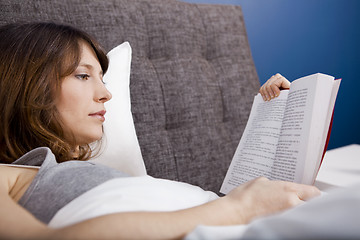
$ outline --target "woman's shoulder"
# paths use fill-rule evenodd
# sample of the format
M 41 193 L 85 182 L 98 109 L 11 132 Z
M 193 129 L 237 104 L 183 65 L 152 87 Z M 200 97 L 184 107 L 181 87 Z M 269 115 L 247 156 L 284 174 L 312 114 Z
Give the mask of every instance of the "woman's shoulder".
M 19 200 L 22 195 L 30 184 L 36 175 L 39 169 L 35 168 L 15 167 L 11 165 L 0 165 L 0 190 L 2 193 L 6 193 L 10 195 L 15 201 Z
M 31 215 L 28 211 L 26 211 L 16 203 L 17 199 L 15 195 L 21 193 L 23 190 L 24 184 L 20 184 L 18 180 L 22 181 L 24 175 L 30 176 L 33 171 L 36 171 L 36 169 L 22 169 L 9 166 L 0 166 L 0 211 L 0 221 L 2 226 L 0 226 L 0 238 L 7 236 L 16 236 L 21 236 L 23 232 L 19 232 L 19 229 L 21 229 L 28 235 L 35 232 L 45 228 L 45 226 Z M 24 237 L 18 237 L 22 239 Z
M 1 192 L 3 192 L 5 191 L 9 193 L 11 188 L 15 183 L 17 178 L 18 178 L 21 171 L 20 169 L 20 172 L 14 169 L 16 168 L 4 165 L 0 165 L 0 188 Z

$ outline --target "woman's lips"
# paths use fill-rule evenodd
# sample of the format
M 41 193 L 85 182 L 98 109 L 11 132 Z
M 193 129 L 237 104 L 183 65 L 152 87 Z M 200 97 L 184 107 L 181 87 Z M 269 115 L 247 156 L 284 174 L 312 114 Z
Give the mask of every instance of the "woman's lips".
M 107 111 L 103 110 L 101 111 L 89 114 L 89 116 L 94 117 L 98 119 L 103 122 L 105 121 L 105 117 L 104 116 L 106 112 Z

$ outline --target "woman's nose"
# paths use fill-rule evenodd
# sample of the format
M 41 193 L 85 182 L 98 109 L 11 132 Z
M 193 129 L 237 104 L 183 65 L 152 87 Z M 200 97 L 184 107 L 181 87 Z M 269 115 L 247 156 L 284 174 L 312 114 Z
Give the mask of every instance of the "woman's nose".
M 96 99 L 96 101 L 104 103 L 108 101 L 112 98 L 112 95 L 105 86 L 103 82 L 101 80 L 101 82 L 98 86 L 99 89 L 98 92 Z

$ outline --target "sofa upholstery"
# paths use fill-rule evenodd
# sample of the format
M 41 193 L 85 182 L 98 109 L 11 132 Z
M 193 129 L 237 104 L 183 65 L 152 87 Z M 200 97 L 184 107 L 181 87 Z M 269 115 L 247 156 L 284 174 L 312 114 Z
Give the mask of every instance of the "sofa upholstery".
M 46 21 L 69 23 L 88 32 L 96 37 L 107 51 L 126 40 L 132 45 L 131 92 L 132 113 L 141 150 L 148 174 L 152 176 L 181 181 L 197 185 L 207 190 L 218 192 L 237 145 L 245 126 L 254 96 L 259 88 L 258 78 L 249 47 L 241 6 L 198 4 L 192 4 L 174 0 L 36 0 L 29 1 L 16 0 L 0 0 L 0 25 L 13 22 Z

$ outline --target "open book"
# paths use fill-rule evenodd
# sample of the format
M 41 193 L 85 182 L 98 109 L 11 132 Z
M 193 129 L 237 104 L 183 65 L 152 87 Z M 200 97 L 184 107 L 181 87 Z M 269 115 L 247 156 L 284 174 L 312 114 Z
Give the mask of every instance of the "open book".
M 266 102 L 262 98 L 260 94 L 255 96 L 250 115 L 242 137 L 237 148 L 221 188 L 220 192 L 226 194 L 238 185 L 260 176 L 264 176 L 270 179 L 283 180 L 306 184 L 313 184 L 319 169 L 327 145 L 335 102 L 341 80 L 336 80 L 331 76 L 318 73 L 292 81 L 290 90 L 282 90 L 278 97 Z

